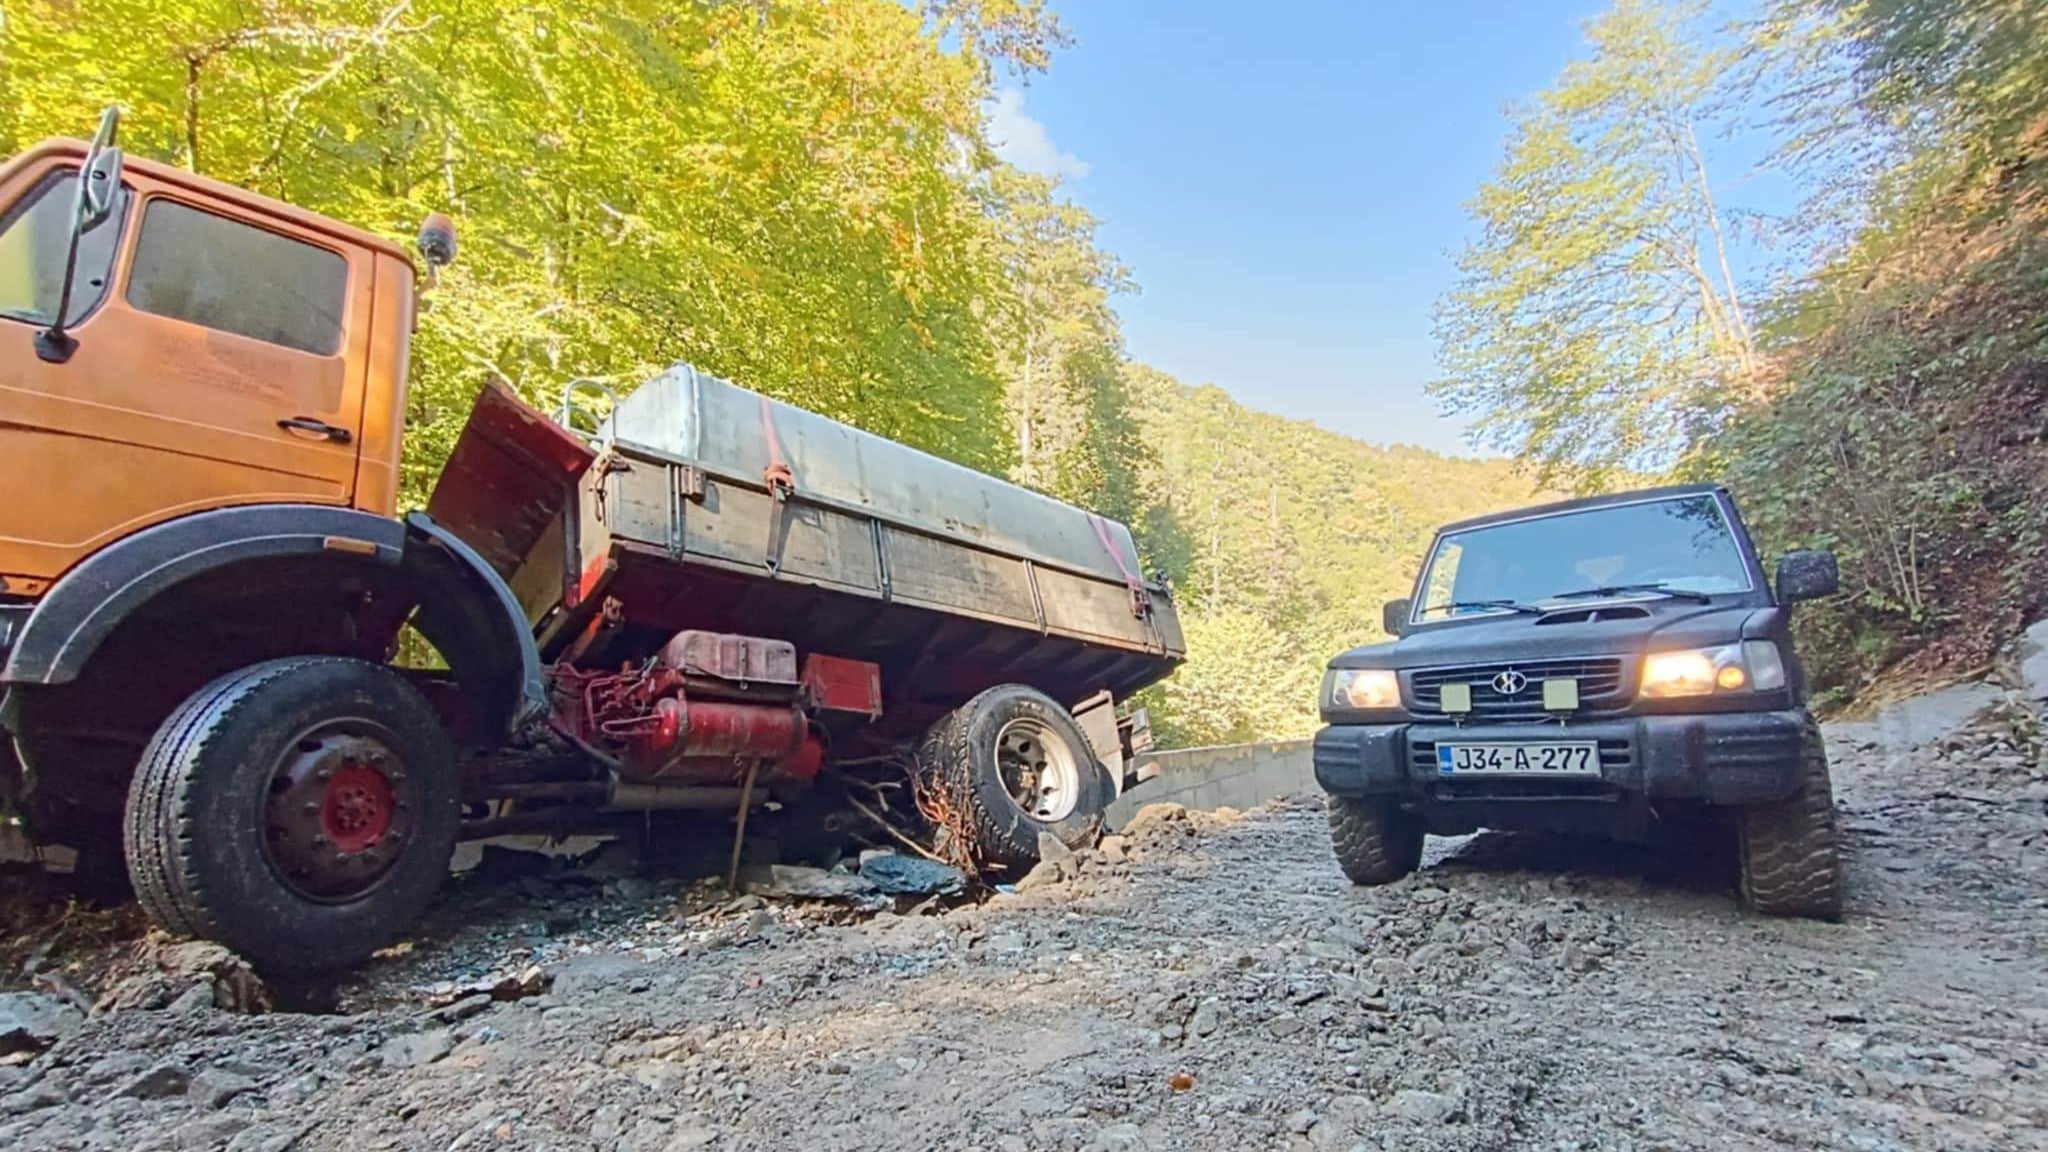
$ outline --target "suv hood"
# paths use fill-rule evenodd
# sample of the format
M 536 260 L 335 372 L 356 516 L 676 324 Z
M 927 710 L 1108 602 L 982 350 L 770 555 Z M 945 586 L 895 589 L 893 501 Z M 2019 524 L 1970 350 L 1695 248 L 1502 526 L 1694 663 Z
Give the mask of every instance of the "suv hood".
M 1331 668 L 1375 668 L 1410 669 L 1469 663 L 1496 663 L 1563 657 L 1636 654 L 1651 650 L 1705 647 L 1753 638 L 1781 639 L 1785 628 L 1783 610 L 1757 604 L 1744 595 L 1731 604 L 1703 604 L 1677 598 L 1577 603 L 1548 610 L 1541 616 L 1522 614 L 1494 616 L 1420 626 L 1398 640 L 1353 649 L 1331 660 Z

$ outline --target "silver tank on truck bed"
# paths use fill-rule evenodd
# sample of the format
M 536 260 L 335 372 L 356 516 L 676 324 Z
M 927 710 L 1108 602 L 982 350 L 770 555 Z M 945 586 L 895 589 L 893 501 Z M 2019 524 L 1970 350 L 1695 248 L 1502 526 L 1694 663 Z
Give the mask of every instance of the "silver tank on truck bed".
M 1158 648 L 1167 638 L 1129 609 L 1140 570 L 1134 542 L 1127 526 L 977 471 L 679 365 L 637 389 L 619 404 L 605 431 L 623 452 L 646 452 L 699 466 L 709 479 L 756 485 L 778 459 L 789 467 L 796 506 L 837 512 L 884 525 L 883 548 L 916 586 L 920 569 L 949 586 L 926 588 L 946 608 L 989 611 L 1035 628 L 1040 622 L 1030 609 L 1031 573 L 1023 562 L 1055 569 L 1038 583 L 1039 596 L 1055 592 L 1046 610 L 1053 628 Z M 876 555 L 868 548 L 812 548 L 835 528 L 859 527 L 831 518 L 797 516 L 788 526 L 783 568 L 788 576 L 806 575 L 851 588 L 878 589 Z M 717 508 L 700 517 L 685 516 L 686 548 L 744 561 L 764 560 L 750 545 L 718 531 L 729 511 Z M 1169 603 L 1150 613 L 1174 623 Z M 1176 627 L 1166 651 L 1181 650 Z M 766 504 L 751 517 L 766 523 Z

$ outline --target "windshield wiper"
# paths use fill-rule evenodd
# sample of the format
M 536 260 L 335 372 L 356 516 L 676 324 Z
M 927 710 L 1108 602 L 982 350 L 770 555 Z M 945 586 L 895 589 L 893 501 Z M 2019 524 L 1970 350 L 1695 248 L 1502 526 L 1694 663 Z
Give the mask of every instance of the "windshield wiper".
M 1423 610 L 1425 616 L 1435 613 L 1448 613 L 1461 609 L 1488 609 L 1505 610 L 1522 614 L 1543 615 L 1543 610 L 1535 606 L 1505 599 L 1491 599 L 1489 600 L 1461 601 L 1429 606 Z
M 1599 586 L 1554 594 L 1550 599 L 1563 600 L 1614 595 L 1635 592 L 1653 592 L 1676 598 L 1688 599 L 1703 604 L 1711 604 L 1711 597 L 1704 593 L 1688 589 L 1673 588 L 1664 582 L 1650 582 Z

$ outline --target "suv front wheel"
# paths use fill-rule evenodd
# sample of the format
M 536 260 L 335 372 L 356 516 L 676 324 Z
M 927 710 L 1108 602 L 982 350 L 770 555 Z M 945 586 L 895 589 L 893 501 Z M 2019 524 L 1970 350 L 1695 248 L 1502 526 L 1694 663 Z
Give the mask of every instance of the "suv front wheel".
M 1803 788 L 1785 801 L 1742 807 L 1736 815 L 1743 901 L 1755 910 L 1768 915 L 1799 916 L 1831 920 L 1839 918 L 1842 908 L 1842 882 L 1839 845 L 1828 763 L 1824 747 L 1816 737 L 1805 754 Z
M 1420 816 L 1401 811 L 1393 800 L 1382 797 L 1346 797 L 1333 795 L 1328 800 L 1328 815 L 1333 846 L 1340 867 L 1354 884 L 1369 886 L 1387 884 L 1416 870 L 1420 863 L 1425 831 Z

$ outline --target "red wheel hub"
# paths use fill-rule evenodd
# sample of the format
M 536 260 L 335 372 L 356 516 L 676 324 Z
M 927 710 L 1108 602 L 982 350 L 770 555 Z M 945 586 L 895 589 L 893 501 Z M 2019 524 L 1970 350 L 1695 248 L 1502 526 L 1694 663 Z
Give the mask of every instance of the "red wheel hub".
M 390 783 L 383 773 L 367 765 L 353 762 L 340 767 L 326 782 L 321 802 L 320 819 L 321 828 L 339 851 L 360 852 L 379 843 L 390 828 L 395 810 L 395 799 Z
M 416 827 L 421 798 L 419 784 L 385 736 L 361 721 L 341 720 L 303 733 L 280 755 L 263 801 L 263 850 L 283 882 L 308 899 L 333 903 L 353 899 L 379 884 L 405 855 Z

